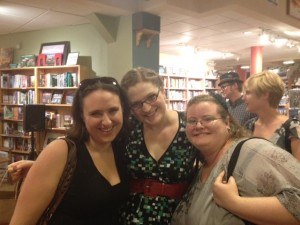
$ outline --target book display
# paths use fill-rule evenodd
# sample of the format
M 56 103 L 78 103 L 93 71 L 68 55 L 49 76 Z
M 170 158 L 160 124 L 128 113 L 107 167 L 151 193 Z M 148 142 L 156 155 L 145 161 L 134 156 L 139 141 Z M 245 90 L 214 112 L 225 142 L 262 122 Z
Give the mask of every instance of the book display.
M 10 161 L 14 161 L 22 159 L 27 159 L 31 149 L 31 132 L 24 132 L 23 127 L 24 117 L 23 106 L 29 104 L 45 104 L 46 109 L 45 120 L 46 130 L 35 134 L 35 142 L 36 151 L 39 152 L 43 149 L 46 137 L 48 138 L 47 133 L 51 133 L 51 137 L 64 135 L 67 128 L 72 124 L 71 111 L 71 106 L 73 101 L 74 95 L 80 81 L 88 77 L 87 68 L 77 65 L 72 66 L 53 66 L 14 68 L 0 69 L 0 96 L 2 115 L 0 122 L 0 152 L 9 156 Z
M 211 71 L 199 76 L 189 74 L 189 72 L 182 69 L 167 68 L 163 66 L 160 66 L 159 73 L 163 81 L 165 91 L 166 99 L 166 103 L 169 108 L 180 111 L 184 111 L 186 107 L 187 101 L 194 96 L 206 93 L 217 90 L 217 78 L 215 74 Z

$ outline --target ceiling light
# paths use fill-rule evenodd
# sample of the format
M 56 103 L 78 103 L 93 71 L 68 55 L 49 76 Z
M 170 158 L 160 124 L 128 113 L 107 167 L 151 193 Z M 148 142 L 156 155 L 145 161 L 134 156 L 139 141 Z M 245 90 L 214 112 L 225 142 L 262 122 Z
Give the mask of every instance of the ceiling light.
M 293 60 L 287 60 L 289 61 L 284 61 L 283 64 L 286 65 L 294 64 L 296 62 Z
M 244 65 L 246 66 L 242 66 L 239 68 L 244 69 L 249 69 L 251 67 L 249 66 L 248 66 Z
M 276 47 L 281 47 L 286 44 L 288 40 L 284 38 L 276 38 L 275 41 L 275 43 L 274 43 Z
M 300 34 L 300 31 L 284 31 L 284 33 L 290 36 L 298 36 L 299 38 Z
M 263 45 L 269 44 L 269 35 L 267 33 L 263 32 L 260 36 L 260 43 Z
M 243 32 L 244 35 L 249 35 L 253 34 L 253 32 L 249 31 Z

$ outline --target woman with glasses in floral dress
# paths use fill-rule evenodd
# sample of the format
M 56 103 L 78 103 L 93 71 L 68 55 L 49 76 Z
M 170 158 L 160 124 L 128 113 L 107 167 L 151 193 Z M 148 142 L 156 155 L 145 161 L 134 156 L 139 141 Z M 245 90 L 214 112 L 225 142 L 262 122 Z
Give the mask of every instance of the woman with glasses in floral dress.
M 113 225 L 118 224 L 118 210 L 120 206 L 126 199 L 128 195 L 128 186 L 123 159 L 124 149 L 124 142 L 128 129 L 129 109 L 126 98 L 116 80 L 110 77 L 102 77 L 98 78 L 83 80 L 75 96 L 72 108 L 73 126 L 67 133 L 67 137 L 76 143 L 77 153 L 77 161 L 75 171 L 69 186 L 61 202 L 49 221 L 48 225 Z M 59 181 L 63 172 L 67 160 L 68 150 L 66 141 L 58 139 L 50 143 L 41 153 L 27 175 L 21 190 L 14 213 L 10 225 L 34 225 L 53 198 Z M 33 163 L 28 160 L 23 163 Z M 12 170 L 14 165 L 10 165 Z
M 136 68 L 126 73 L 121 82 L 121 86 L 127 96 L 131 110 L 134 116 L 135 126 L 131 132 L 126 147 L 125 158 L 127 167 L 127 171 L 130 178 L 130 194 L 129 199 L 121 211 L 122 224 L 130 224 L 165 225 L 170 224 L 171 217 L 180 199 L 188 187 L 191 180 L 195 173 L 194 165 L 196 152 L 187 139 L 185 132 L 185 125 L 183 113 L 171 110 L 166 108 L 165 99 L 165 95 L 162 81 L 158 74 L 149 69 L 143 68 Z

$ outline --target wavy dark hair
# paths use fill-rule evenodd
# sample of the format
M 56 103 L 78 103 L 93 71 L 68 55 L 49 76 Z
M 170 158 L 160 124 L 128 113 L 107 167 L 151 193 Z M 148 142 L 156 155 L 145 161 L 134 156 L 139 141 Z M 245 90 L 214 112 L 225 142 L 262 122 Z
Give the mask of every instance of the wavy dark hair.
M 127 99 L 125 94 L 115 79 L 111 77 L 97 77 L 88 79 L 82 81 L 81 84 L 75 94 L 71 112 L 73 119 L 73 124 L 71 128 L 67 130 L 67 137 L 75 141 L 80 141 L 84 142 L 88 140 L 89 134 L 86 128 L 83 118 L 83 102 L 84 98 L 93 92 L 99 90 L 104 90 L 110 92 L 119 96 L 123 114 L 123 125 L 121 130 L 117 136 L 114 142 L 117 141 L 125 142 L 130 128 L 130 123 L 129 118 L 130 114 L 130 110 Z

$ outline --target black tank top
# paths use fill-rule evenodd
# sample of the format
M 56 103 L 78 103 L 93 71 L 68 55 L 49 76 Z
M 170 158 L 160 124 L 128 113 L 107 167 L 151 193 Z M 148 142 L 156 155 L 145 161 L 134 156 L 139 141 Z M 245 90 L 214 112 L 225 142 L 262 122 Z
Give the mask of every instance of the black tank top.
M 117 167 L 121 180 L 119 184 L 112 186 L 110 184 L 99 172 L 95 166 L 89 153 L 86 147 L 83 143 L 77 143 L 77 166 L 69 188 L 64 197 L 61 203 L 51 219 L 49 225 L 111 225 L 118 224 L 118 210 L 122 203 L 126 201 L 129 192 L 128 183 L 126 177 L 126 171 L 123 159 L 124 150 L 123 150 L 124 146 L 114 144 L 113 148 Z

